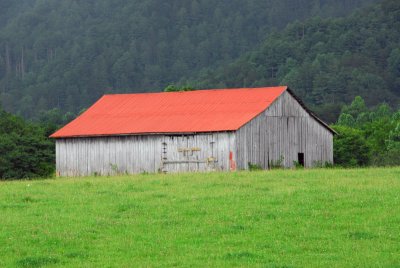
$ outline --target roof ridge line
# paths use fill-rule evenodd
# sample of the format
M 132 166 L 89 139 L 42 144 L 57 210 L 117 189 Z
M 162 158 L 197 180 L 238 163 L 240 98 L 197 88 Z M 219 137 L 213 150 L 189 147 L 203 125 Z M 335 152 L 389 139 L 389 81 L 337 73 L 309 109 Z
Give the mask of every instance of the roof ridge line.
M 289 86 L 284 85 L 280 85 L 280 86 L 260 87 L 244 87 L 232 88 L 228 88 L 206 89 L 195 89 L 188 91 L 175 91 L 167 92 L 163 91 L 157 92 L 142 92 L 122 93 L 116 93 L 104 94 L 101 96 L 109 96 L 128 95 L 133 95 L 148 94 L 148 95 L 152 94 L 156 94 L 169 93 L 169 94 L 173 93 L 177 93 L 181 94 L 186 93 L 200 92 L 211 91 L 220 91 L 239 90 L 245 90 L 264 89 L 283 88 L 284 86 L 287 90 Z

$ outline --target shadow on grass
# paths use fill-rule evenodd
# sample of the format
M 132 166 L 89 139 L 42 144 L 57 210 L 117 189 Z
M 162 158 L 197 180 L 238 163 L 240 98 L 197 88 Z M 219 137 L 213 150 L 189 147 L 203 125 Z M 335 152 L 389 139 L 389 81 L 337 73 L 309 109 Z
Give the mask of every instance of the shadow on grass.
M 40 256 L 38 257 L 28 257 L 21 259 L 18 261 L 17 262 L 17 266 L 21 267 L 25 267 L 34 268 L 41 267 L 52 264 L 56 264 L 60 262 L 59 261 L 57 258 L 51 257 Z
M 355 231 L 357 232 L 350 232 L 348 235 L 348 236 L 350 239 L 359 240 L 368 240 L 376 238 L 377 236 L 371 233 L 359 231 Z
M 87 259 L 88 257 L 89 256 L 85 253 L 81 252 L 71 252 L 64 255 L 66 256 L 66 257 L 71 259 L 75 258 L 82 259 Z
M 31 203 L 39 201 L 30 196 L 27 196 L 23 198 L 22 201 L 26 203 Z
M 228 260 L 248 259 L 257 259 L 258 257 L 258 255 L 252 253 L 247 251 L 243 251 L 245 252 L 234 252 L 225 254 L 224 258 Z

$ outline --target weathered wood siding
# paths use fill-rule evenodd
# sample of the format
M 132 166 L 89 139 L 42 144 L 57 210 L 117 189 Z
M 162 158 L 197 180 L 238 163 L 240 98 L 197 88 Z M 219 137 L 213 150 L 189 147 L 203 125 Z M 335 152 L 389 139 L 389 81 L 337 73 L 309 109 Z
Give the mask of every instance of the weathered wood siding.
M 61 176 L 69 176 L 106 175 L 120 173 L 125 173 L 132 174 L 146 172 L 179 172 L 198 171 L 221 170 L 229 170 L 230 166 L 229 153 L 235 151 L 235 137 L 234 133 L 223 132 L 223 133 L 198 134 L 194 135 L 146 135 L 128 136 L 56 139 L 56 165 L 57 173 Z
M 237 131 L 236 140 L 237 154 L 237 165 L 239 169 L 248 169 L 248 163 L 260 165 L 262 168 L 267 169 L 270 163 L 277 163 L 279 159 L 284 158 L 282 164 L 286 167 L 292 167 L 298 159 L 298 153 L 304 153 L 306 167 L 310 167 L 327 162 L 333 163 L 333 134 L 310 115 L 288 92 L 284 92 L 273 104 L 262 113 Z
M 203 171 L 214 171 L 212 170 L 224 171 L 229 170 L 230 165 L 229 160 L 229 153 L 235 151 L 235 134 L 232 132 L 223 132 L 219 133 L 210 133 L 190 135 L 186 135 L 164 136 L 162 142 L 165 143 L 167 153 L 163 154 L 162 170 L 166 172 L 180 172 Z

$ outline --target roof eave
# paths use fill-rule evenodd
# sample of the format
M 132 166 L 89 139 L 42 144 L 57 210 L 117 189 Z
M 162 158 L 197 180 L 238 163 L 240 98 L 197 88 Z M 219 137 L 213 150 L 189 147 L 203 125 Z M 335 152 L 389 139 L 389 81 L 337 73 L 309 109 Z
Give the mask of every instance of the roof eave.
M 291 90 L 288 86 L 287 91 L 293 98 L 295 98 L 302 107 L 304 109 L 318 122 L 332 133 L 332 134 L 337 135 L 339 134 L 326 123 L 316 115 L 313 111 L 308 108 L 300 98 L 296 96 L 292 90 Z
M 91 134 L 60 136 L 50 136 L 50 138 L 57 139 L 79 138 L 86 138 L 107 137 L 116 137 L 133 136 L 154 135 L 170 135 L 174 136 L 181 135 L 193 135 L 198 134 L 213 133 L 234 132 L 238 130 L 239 129 L 230 129 L 228 130 L 224 130 L 206 131 L 202 131 L 192 132 L 194 131 L 186 132 L 150 132 L 134 133 L 130 133 L 108 134 Z

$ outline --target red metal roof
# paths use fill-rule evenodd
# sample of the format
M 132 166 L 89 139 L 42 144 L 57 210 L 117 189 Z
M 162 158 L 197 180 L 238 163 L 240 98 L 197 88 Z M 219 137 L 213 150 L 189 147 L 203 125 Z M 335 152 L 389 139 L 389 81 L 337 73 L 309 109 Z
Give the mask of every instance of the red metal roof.
M 238 129 L 262 112 L 286 90 L 286 86 L 279 87 L 251 88 L 206 90 L 201 90 L 185 92 L 173 92 L 105 95 L 85 112 L 74 120 L 50 136 L 56 138 L 91 136 L 104 136 L 155 133 L 188 133 L 201 132 L 232 131 Z

